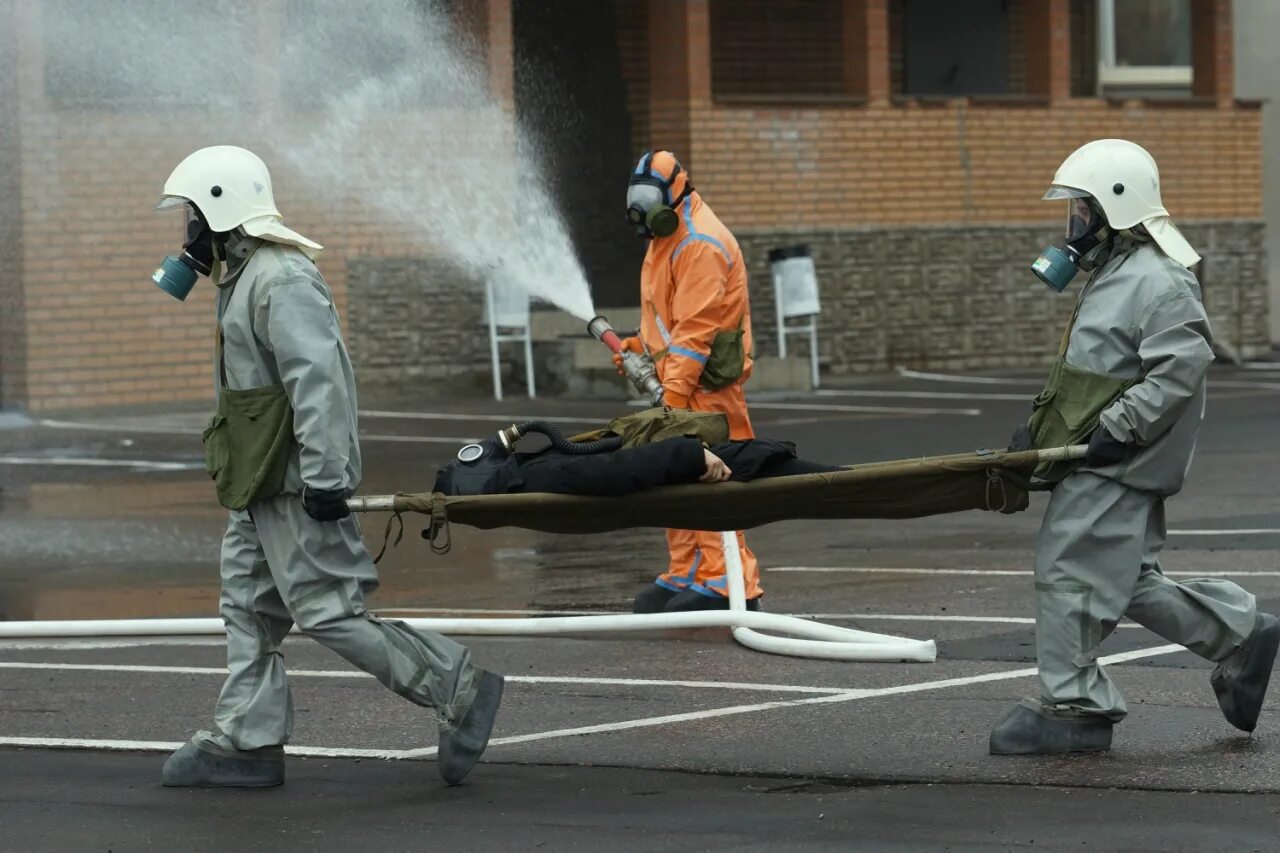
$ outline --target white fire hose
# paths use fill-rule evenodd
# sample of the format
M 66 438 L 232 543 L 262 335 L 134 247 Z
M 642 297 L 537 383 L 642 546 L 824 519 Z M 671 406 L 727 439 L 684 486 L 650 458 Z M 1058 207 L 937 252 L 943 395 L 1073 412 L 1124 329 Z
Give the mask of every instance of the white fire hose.
M 729 610 L 647 614 L 621 614 L 534 618 L 410 618 L 402 620 L 416 629 L 461 636 L 538 636 L 729 627 L 735 640 L 752 650 L 795 657 L 862 662 L 934 662 L 937 648 L 933 640 L 918 640 L 839 627 L 790 615 L 748 611 L 746 605 L 743 566 L 735 532 L 722 532 L 726 569 Z M 0 621 L 0 638 L 57 638 L 222 635 L 226 630 L 221 618 L 176 618 L 170 619 L 59 620 L 41 621 Z M 1042 463 L 1083 459 L 1088 447 L 1082 445 L 1039 451 Z M 351 499 L 356 511 L 390 510 L 393 495 Z M 775 636 L 759 632 L 768 631 L 789 636 Z

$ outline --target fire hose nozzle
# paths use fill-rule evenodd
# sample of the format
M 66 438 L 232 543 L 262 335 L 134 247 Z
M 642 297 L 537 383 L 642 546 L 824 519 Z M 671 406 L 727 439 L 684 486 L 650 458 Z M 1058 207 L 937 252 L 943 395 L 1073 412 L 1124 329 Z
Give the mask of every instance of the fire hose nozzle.
M 648 355 L 629 351 L 623 351 L 621 341 L 604 316 L 598 316 L 588 323 L 588 332 L 603 343 L 616 355 L 620 356 L 623 371 L 637 389 L 648 397 L 651 404 L 657 407 L 663 403 L 664 390 L 652 360 Z

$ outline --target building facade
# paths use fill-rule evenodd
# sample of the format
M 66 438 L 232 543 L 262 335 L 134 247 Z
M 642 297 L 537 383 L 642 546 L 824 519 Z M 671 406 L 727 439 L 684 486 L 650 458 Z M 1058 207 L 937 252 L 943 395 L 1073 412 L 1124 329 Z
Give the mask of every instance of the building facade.
M 706 199 L 740 239 L 750 268 L 757 315 L 773 312 L 768 250 L 801 242 L 811 246 L 822 290 L 821 359 L 831 377 L 904 367 L 956 370 L 1038 365 L 1047 357 L 1070 307 L 1035 281 L 1028 268 L 1044 245 L 1061 237 L 1062 206 L 1039 201 L 1057 166 L 1071 150 L 1096 137 L 1125 137 L 1146 146 L 1161 164 L 1165 203 L 1205 259 L 1198 269 L 1217 335 L 1246 356 L 1270 349 L 1260 103 L 1236 99 L 1231 0 L 758 0 L 453 0 L 449 13 L 475 37 L 495 96 L 542 139 L 542 162 L 602 309 L 636 304 L 641 244 L 622 223 L 625 173 L 643 150 L 675 150 Z M 54 0 L 0 0 L 0 402 L 0 406 L 33 411 L 200 400 L 209 396 L 212 331 L 208 304 L 161 304 L 145 279 L 174 241 L 153 222 L 149 209 L 169 168 L 193 147 L 217 141 L 161 103 L 74 103 L 61 99 L 41 42 Z M 277 193 L 292 225 L 328 246 L 320 267 L 337 294 L 361 382 L 420 395 L 486 390 L 487 348 L 477 285 L 359 206 L 334 206 L 315 196 L 304 175 L 281 174 Z M 289 0 L 262 0 L 248 37 L 270 40 L 298 4 Z M 424 141 L 399 139 L 389 121 L 370 133 L 370 143 L 421 153 Z M 466 111 L 434 103 L 455 144 L 466 139 Z M 258 75 L 253 99 L 285 98 L 289 83 Z M 768 355 L 775 346 L 770 323 L 757 321 L 757 347 Z M 215 105 L 202 114 L 206 124 L 235 116 Z

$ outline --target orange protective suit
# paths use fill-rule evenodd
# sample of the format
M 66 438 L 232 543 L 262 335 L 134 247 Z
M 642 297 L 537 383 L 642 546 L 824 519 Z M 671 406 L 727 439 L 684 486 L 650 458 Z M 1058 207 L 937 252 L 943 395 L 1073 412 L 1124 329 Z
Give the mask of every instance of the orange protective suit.
M 743 389 L 751 371 L 752 338 L 746 266 L 736 239 L 695 191 L 689 193 L 675 206 L 681 221 L 673 235 L 652 238 L 644 261 L 641 278 L 642 312 L 640 338 L 647 352 L 654 358 L 667 405 L 699 411 L 723 412 L 728 416 L 731 440 L 754 438 Z M 675 591 L 691 589 L 709 596 L 727 596 L 724 557 L 719 533 L 667 530 L 670 566 L 655 583 Z M 714 391 L 702 387 L 699 381 L 714 337 L 720 332 L 735 331 L 742 326 L 745 361 L 741 377 L 733 384 Z M 747 599 L 761 596 L 758 562 L 739 531 L 738 540 L 743 559 Z M 664 151 L 654 155 L 651 169 L 669 181 L 675 165 L 675 157 Z M 687 173 L 677 172 L 670 192 L 675 199 L 683 194 Z

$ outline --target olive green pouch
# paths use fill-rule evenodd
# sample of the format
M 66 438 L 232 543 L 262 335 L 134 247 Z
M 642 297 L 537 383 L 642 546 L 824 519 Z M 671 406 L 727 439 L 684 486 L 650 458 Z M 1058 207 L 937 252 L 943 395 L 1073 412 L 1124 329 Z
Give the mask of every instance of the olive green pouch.
M 746 354 L 744 350 L 744 320 L 740 320 L 738 327 L 734 330 L 721 332 L 713 338 L 706 363 L 700 378 L 700 385 L 709 390 L 718 390 L 733 384 L 740 379 L 745 368 Z
M 1041 449 L 1084 444 L 1099 424 L 1100 415 L 1140 379 L 1118 379 L 1084 371 L 1067 364 L 1064 358 L 1059 358 L 1054 364 L 1045 388 L 1033 401 L 1033 413 L 1029 422 L 1033 448 Z M 1080 465 L 1079 461 L 1042 464 L 1035 472 L 1035 477 L 1052 482 L 1058 481 Z
M 573 441 L 592 441 L 611 436 L 622 436 L 624 447 L 636 447 L 676 437 L 696 437 L 707 447 L 727 443 L 729 439 L 729 429 L 726 414 L 713 412 L 698 412 L 676 409 L 652 408 L 613 419 L 605 429 L 593 431 L 572 437 Z
M 242 510 L 255 503 L 282 493 L 293 440 L 294 412 L 284 387 L 278 384 L 249 389 L 228 389 L 224 353 L 224 338 L 219 325 L 217 339 L 217 354 L 219 370 L 219 391 L 217 408 L 202 436 L 207 473 L 214 478 L 219 504 L 230 510 Z

